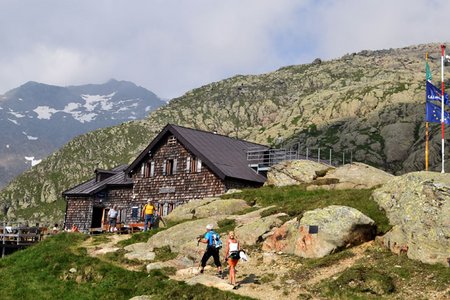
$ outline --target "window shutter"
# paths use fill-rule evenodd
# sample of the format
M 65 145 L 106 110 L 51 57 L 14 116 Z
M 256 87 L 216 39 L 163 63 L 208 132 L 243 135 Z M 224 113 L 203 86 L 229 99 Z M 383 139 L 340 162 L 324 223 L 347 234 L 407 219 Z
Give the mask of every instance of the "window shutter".
M 141 175 L 144 176 L 145 168 L 145 163 L 142 163 L 141 168 Z
M 166 175 L 166 160 L 164 160 L 163 163 L 163 175 Z
M 197 159 L 197 172 L 201 172 L 202 161 L 199 159 Z
M 155 163 L 156 162 L 152 161 L 150 167 L 150 176 L 153 177 L 154 175 L 155 167 Z
M 177 159 L 174 159 L 173 162 L 173 174 L 177 174 Z
M 191 162 L 191 158 L 189 155 L 186 160 L 186 172 L 188 173 L 190 172 Z

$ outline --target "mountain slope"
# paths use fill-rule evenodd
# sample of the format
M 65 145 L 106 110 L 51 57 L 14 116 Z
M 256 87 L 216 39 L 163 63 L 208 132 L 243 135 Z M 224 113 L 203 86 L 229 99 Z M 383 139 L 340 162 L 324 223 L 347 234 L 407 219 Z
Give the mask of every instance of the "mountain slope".
M 130 82 L 111 80 L 104 84 L 61 87 L 48 85 L 35 82 L 29 82 L 8 92 L 0 98 L 0 127 L 4 130 L 0 131 L 0 187 L 4 186 L 7 182 L 51 153 L 76 136 L 96 129 L 119 124 L 125 121 L 144 118 L 151 111 L 165 104 L 161 99 L 151 92 Z
M 330 147 L 337 158 L 342 157 L 342 151 L 347 151 L 347 158 L 351 150 L 353 159 L 377 166 L 394 173 L 423 169 L 424 154 L 424 52 L 438 53 L 439 45 L 419 45 L 395 50 L 368 51 L 347 55 L 339 59 L 323 62 L 317 59 L 311 64 L 285 67 L 271 73 L 255 76 L 237 76 L 195 89 L 153 112 L 144 121 L 136 121 L 97 131 L 76 138 L 40 164 L 17 178 L 0 193 L 1 200 L 11 206 L 9 215 L 39 220 L 62 219 L 63 201 L 60 194 L 63 190 L 93 176 L 94 167 L 110 168 L 122 163 L 129 163 L 151 140 L 166 123 L 170 123 L 213 131 L 275 146 L 282 141 L 285 146 L 299 147 L 301 152 L 313 151 L 319 147 L 328 155 Z M 439 124 L 431 124 L 430 161 L 431 169 L 440 169 Z M 439 68 L 439 59 L 431 59 L 430 66 L 437 76 Z M 51 208 L 53 213 L 46 213 Z

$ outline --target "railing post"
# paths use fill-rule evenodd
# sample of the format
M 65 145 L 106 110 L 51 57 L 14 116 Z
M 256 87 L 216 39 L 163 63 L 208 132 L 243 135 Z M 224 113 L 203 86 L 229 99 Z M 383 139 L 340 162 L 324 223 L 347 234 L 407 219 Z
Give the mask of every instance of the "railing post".
M 329 154 L 329 164 L 332 165 L 332 150 L 330 147 Z
M 345 152 L 343 152 L 342 166 L 343 165 L 345 164 Z
M 306 160 L 308 160 L 308 146 L 306 149 Z
M 320 162 L 320 148 L 318 148 L 318 162 Z

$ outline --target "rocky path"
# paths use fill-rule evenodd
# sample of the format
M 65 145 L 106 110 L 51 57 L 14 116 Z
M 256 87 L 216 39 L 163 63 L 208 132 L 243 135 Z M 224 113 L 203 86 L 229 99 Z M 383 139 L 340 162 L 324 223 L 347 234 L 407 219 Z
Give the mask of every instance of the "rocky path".
M 170 276 L 172 280 L 184 281 L 189 284 L 201 284 L 229 291 L 238 294 L 264 300 L 279 299 L 298 299 L 298 294 L 309 294 L 308 288 L 317 284 L 321 281 L 332 277 L 353 265 L 359 259 L 363 256 L 365 249 L 372 246 L 373 242 L 369 242 L 352 249 L 354 256 L 339 261 L 328 267 L 319 268 L 304 281 L 300 282 L 292 278 L 290 272 L 294 269 L 301 269 L 301 265 L 294 257 L 289 255 L 256 251 L 250 256 L 250 260 L 246 262 L 242 261 L 238 263 L 236 276 L 239 285 L 237 289 L 233 289 L 228 280 L 228 268 L 224 268 L 224 278 L 218 278 L 216 269 L 209 266 L 206 267 L 204 274 L 200 274 L 198 267 L 194 267 L 178 270 L 175 275 Z M 118 251 L 121 248 L 116 244 L 120 241 L 129 238 L 129 235 L 114 235 L 104 235 L 105 240 L 100 243 L 94 238 L 90 238 L 85 241 L 82 246 L 86 248 L 89 255 L 100 259 L 104 259 L 103 255 L 112 252 Z M 137 270 L 142 269 L 142 266 L 132 266 L 118 262 L 116 263 L 122 267 L 129 270 Z
M 354 256 L 341 260 L 328 267 L 319 268 L 314 273 L 310 275 L 308 280 L 299 282 L 292 278 L 290 272 L 294 269 L 301 269 L 301 266 L 295 258 L 289 255 L 261 252 L 254 252 L 249 262 L 239 262 L 237 268 L 237 281 L 239 285 L 238 289 L 234 290 L 232 286 L 228 284 L 228 270 L 225 269 L 225 278 L 221 279 L 217 277 L 215 268 L 207 268 L 204 274 L 198 274 L 198 268 L 192 268 L 179 270 L 171 279 L 184 281 L 189 284 L 193 284 L 197 283 L 215 287 L 224 290 L 228 290 L 235 293 L 263 300 L 280 299 L 298 299 L 298 294 L 309 294 L 308 289 L 321 281 L 332 277 L 350 267 L 363 256 L 365 250 L 373 245 L 372 241 L 351 249 Z

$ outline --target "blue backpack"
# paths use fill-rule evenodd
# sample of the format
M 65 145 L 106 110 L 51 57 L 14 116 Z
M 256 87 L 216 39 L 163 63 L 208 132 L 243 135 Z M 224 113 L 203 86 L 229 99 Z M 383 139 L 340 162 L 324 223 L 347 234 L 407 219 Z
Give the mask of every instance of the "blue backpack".
M 222 241 L 220 239 L 220 235 L 214 231 L 211 230 L 210 232 L 211 236 L 208 242 L 209 242 L 208 245 L 213 247 L 217 249 L 221 249 L 222 247 Z

